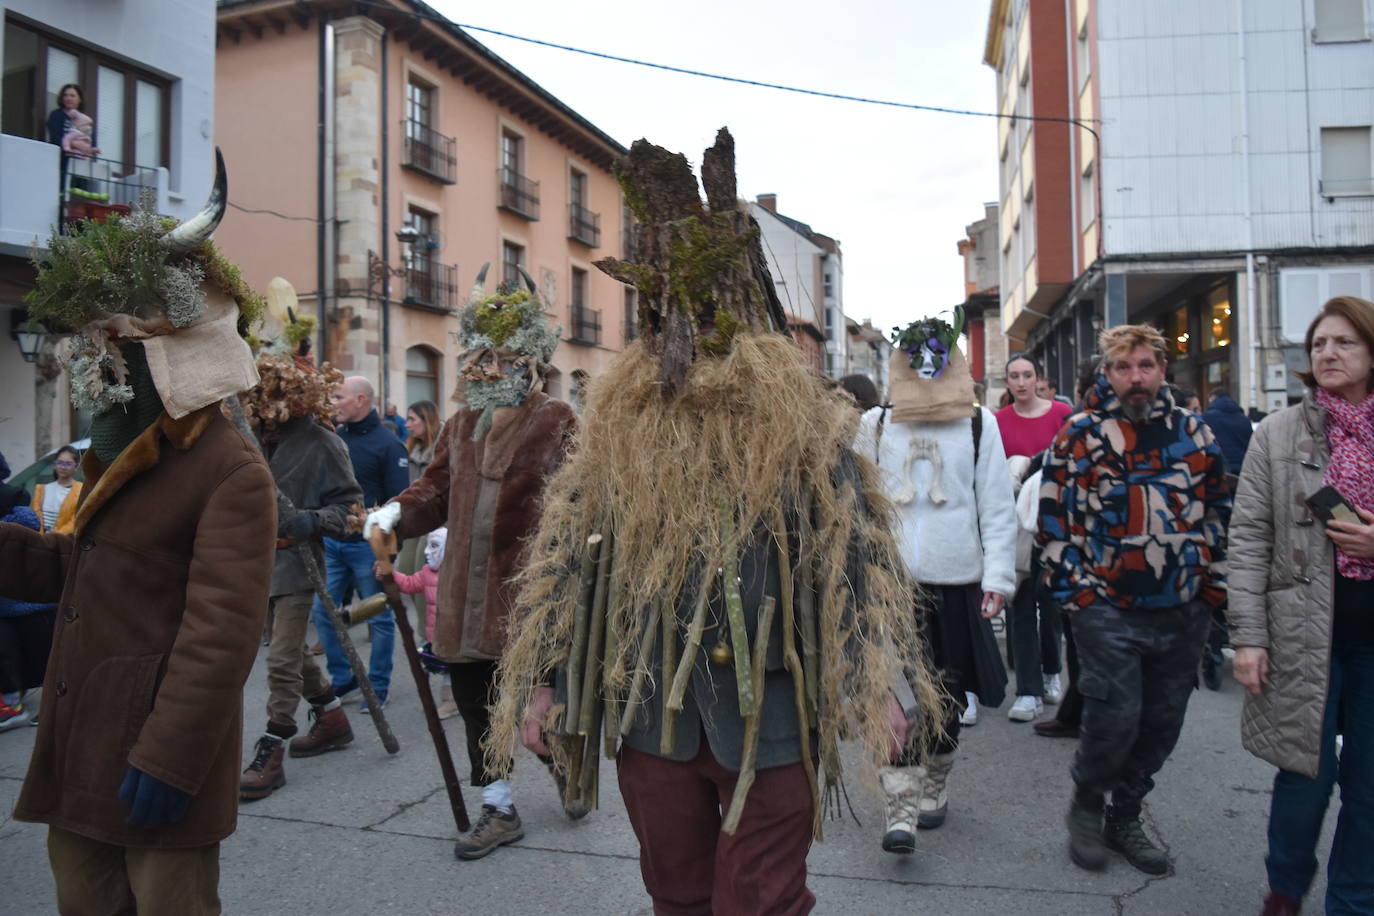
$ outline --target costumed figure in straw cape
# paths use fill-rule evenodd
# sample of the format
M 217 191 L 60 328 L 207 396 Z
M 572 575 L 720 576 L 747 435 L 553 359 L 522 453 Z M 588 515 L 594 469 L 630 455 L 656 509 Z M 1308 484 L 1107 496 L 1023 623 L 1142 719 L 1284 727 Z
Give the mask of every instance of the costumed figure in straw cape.
M 84 223 L 50 240 L 28 301 L 31 314 L 51 332 L 76 331 L 69 369 L 75 404 L 95 413 L 83 467 L 86 482 L 72 534 L 38 534 L 14 525 L 0 525 L 0 593 L 25 601 L 58 602 L 59 617 L 44 686 L 44 708 L 30 768 L 16 806 L 15 819 L 49 823 L 48 848 L 61 912 L 218 913 L 218 845 L 235 828 L 242 731 L 242 688 L 259 647 L 275 550 L 276 500 L 272 477 L 256 446 L 223 414 L 220 401 L 257 384 L 253 356 L 242 336 L 261 314 L 262 304 L 207 239 L 224 213 L 228 192 L 220 156 L 211 200 L 200 214 L 172 229 L 146 205 L 127 217 Z
M 307 631 L 315 595 L 314 584 L 295 545 L 304 543 L 314 552 L 316 569 L 324 568 L 324 550 L 319 536 L 341 537 L 348 534 L 355 505 L 361 510 L 362 496 L 345 445 L 332 431 L 333 395 L 343 380 L 342 374 L 327 363 L 317 369 L 309 352 L 314 318 L 295 315 L 296 294 L 287 281 L 276 277 L 268 288 L 269 308 L 257 361 L 260 383 L 241 397 L 245 416 L 255 433 L 279 491 L 289 500 L 290 512 L 279 505 L 275 558 L 270 587 L 270 638 L 267 659 L 268 698 L 266 728 L 255 743 L 253 756 L 240 778 L 240 795 L 244 800 L 264 798 L 285 784 L 286 742 L 297 734 L 296 711 L 302 698 L 310 703 L 310 731 L 289 743 L 291 757 L 312 756 L 345 746 L 353 740 L 353 732 L 327 674 L 320 669 L 307 645 Z
M 546 394 L 541 389 L 562 329 L 548 325 L 534 282 L 524 273 L 525 288 L 500 287 L 493 296 L 484 294 L 485 265 L 459 318 L 459 336 L 464 349 L 456 398 L 462 406 L 441 428 L 433 458 L 423 475 L 392 501 L 369 515 L 364 531 L 369 538 L 377 527 L 402 539 L 422 536 L 444 525 L 449 531 L 439 576 L 433 654 L 447 663 L 454 696 L 466 728 L 472 784 L 484 787 L 482 812 L 470 832 L 455 844 L 456 857 L 474 860 L 524 836 L 508 777 L 512 763 L 509 753 L 484 759 L 481 743 L 487 734 L 497 666 L 508 642 L 508 619 L 515 602 L 515 578 L 525 559 L 526 542 L 537 528 L 545 482 L 561 464 L 572 440 L 577 418 L 569 405 Z M 581 816 L 586 810 L 569 809 L 569 815 Z
M 806 369 L 772 287 L 754 223 L 736 199 L 733 140 L 723 129 L 701 164 L 707 207 L 685 157 L 639 140 L 615 171 L 638 223 L 635 261 L 603 260 L 598 267 L 639 290 L 641 337 L 590 385 L 577 446 L 548 489 L 501 675 L 489 756 L 501 760 L 519 735 L 536 752 L 548 747 L 569 766 L 569 795 L 596 805 L 600 754 L 617 759 L 620 786 L 638 839 L 643 880 L 658 912 L 804 913 L 815 903 L 806 885 L 805 856 L 821 822 L 821 785 L 838 786 L 840 739 L 861 741 L 872 764 L 898 751 L 920 706 L 938 706 L 937 692 L 922 660 L 909 580 L 889 531 L 890 511 L 871 464 L 850 448 L 852 405 Z
M 940 827 L 947 813 L 947 782 L 955 762 L 963 697 L 970 693 L 989 706 L 1001 705 L 1007 679 L 988 618 L 995 616 L 1015 591 L 1016 507 L 999 430 L 992 412 L 974 405 L 973 384 L 967 364 L 957 345 L 964 313 L 958 308 L 953 326 L 939 318 L 926 318 L 894 331 L 889 363 L 891 409 L 880 424 L 877 410 L 864 415 L 859 448 L 876 457 L 898 521 L 898 540 L 905 567 L 921 587 L 914 610 L 919 617 L 931 663 L 940 672 L 946 695 L 939 717 L 943 732 L 926 754 L 911 747 L 880 772 L 888 810 L 882 849 L 905 855 L 915 850 L 915 829 Z

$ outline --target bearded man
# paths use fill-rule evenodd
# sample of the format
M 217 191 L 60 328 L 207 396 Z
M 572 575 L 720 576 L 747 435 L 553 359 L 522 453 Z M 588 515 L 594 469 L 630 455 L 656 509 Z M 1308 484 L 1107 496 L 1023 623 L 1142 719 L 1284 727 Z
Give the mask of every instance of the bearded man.
M 601 752 L 616 759 L 620 789 L 640 846 L 640 872 L 657 913 L 806 913 L 816 901 L 806 884 L 805 856 L 820 825 L 819 761 L 830 788 L 840 779 L 838 744 L 841 735 L 866 743 L 870 762 L 899 750 L 920 697 L 928 710 L 939 701 L 919 652 L 910 588 L 887 526 L 890 516 L 871 465 L 850 448 L 853 403 L 808 372 L 787 330 L 751 217 L 737 204 L 733 140 L 723 129 L 701 164 L 709 210 L 684 157 L 639 140 L 615 169 L 638 222 L 635 261 L 603 260 L 600 269 L 638 288 L 642 335 L 587 390 L 585 421 L 570 459 L 550 483 L 505 656 L 488 757 L 503 760 L 518 734 L 537 754 L 549 751 L 569 765 L 568 797 L 595 806 Z
M 1207 425 L 1195 414 L 1176 405 L 1166 380 L 1167 354 L 1164 338 L 1151 326 L 1127 325 L 1107 329 L 1100 338 L 1104 369 L 1084 399 L 1083 410 L 1068 419 L 1052 445 L 1043 469 L 1038 536 L 1050 589 L 1069 616 L 1080 662 L 1078 687 L 1083 699 L 1080 741 L 1071 771 L 1076 790 L 1067 817 L 1070 856 L 1078 866 L 1095 871 L 1107 865 L 1107 846 L 1120 852 L 1133 866 L 1149 874 L 1163 874 L 1171 867 L 1167 855 L 1145 835 L 1140 820 L 1143 801 L 1179 736 L 1213 608 L 1225 598 L 1219 565 L 1225 558 L 1225 530 L 1232 510 L 1222 453 Z
M 386 505 L 368 515 L 364 534 L 379 528 L 403 539 L 422 536 L 444 525 L 449 531 L 440 573 L 433 653 L 447 663 L 454 696 L 465 725 L 473 785 L 483 787 L 483 808 L 470 833 L 454 845 L 457 858 L 474 860 L 524 836 L 508 776 L 510 759 L 487 763 L 481 748 L 489 729 L 489 706 L 494 698 L 495 673 L 507 641 L 508 618 L 514 605 L 515 579 L 525 559 L 525 541 L 537 529 L 545 480 L 561 465 L 577 422 L 571 407 L 541 390 L 561 329 L 549 327 L 534 282 L 525 274 L 526 289 L 499 288 L 494 296 L 483 295 L 484 266 L 460 320 L 460 336 L 465 348 L 457 397 L 462 406 L 441 428 L 433 459 L 422 476 Z
M 49 330 L 78 330 L 71 369 L 74 402 L 93 411 L 92 444 L 82 464 L 86 481 L 72 534 L 40 534 L 0 523 L 0 593 L 25 601 L 59 602 L 59 619 L 44 684 L 44 707 L 31 764 L 15 810 L 15 819 L 49 824 L 48 849 L 61 913 L 218 913 L 219 842 L 235 830 L 242 723 L 242 689 L 259 645 L 275 548 L 276 498 L 271 475 L 256 446 L 221 413 L 221 400 L 257 383 L 252 353 L 241 336 L 261 312 L 261 303 L 207 240 L 227 205 L 223 160 L 217 155 L 216 187 L 204 212 L 170 231 L 150 206 L 51 240 L 28 305 Z M 130 278 L 119 286 L 88 281 L 109 276 Z

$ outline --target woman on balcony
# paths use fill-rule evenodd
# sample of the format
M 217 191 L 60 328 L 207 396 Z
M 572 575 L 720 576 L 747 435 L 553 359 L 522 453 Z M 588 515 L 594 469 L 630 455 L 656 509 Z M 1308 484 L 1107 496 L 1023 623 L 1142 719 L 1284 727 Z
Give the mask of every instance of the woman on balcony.
M 82 158 L 99 155 L 100 151 L 95 145 L 94 123 L 92 118 L 81 110 L 84 104 L 84 96 L 78 84 L 69 83 L 61 87 L 58 96 L 58 106 L 47 118 L 47 132 L 49 142 L 61 146 L 65 153 Z

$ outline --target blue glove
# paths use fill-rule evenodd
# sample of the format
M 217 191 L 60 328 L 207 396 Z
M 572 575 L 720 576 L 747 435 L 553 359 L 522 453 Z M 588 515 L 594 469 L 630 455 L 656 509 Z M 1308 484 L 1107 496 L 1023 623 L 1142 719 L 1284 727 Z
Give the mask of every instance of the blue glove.
M 131 825 L 141 827 L 152 827 L 175 823 L 184 818 L 191 798 L 188 794 L 130 765 L 117 794 L 120 799 L 130 803 L 131 809 L 126 821 Z

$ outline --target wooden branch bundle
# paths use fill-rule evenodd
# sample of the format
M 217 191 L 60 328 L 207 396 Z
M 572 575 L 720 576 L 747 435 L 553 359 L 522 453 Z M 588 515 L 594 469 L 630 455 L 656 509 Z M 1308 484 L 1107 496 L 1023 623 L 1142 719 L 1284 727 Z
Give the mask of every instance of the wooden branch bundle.
M 729 835 L 733 835 L 738 827 L 748 795 L 756 776 L 756 763 L 760 729 L 761 711 L 756 707 L 745 719 L 744 747 L 741 765 L 722 830 Z M 759 613 L 754 650 L 751 687 L 754 694 L 761 696 L 764 688 L 763 684 L 769 635 L 776 602 L 771 595 L 764 599 Z
M 568 665 L 568 699 L 564 730 L 570 734 L 575 733 L 580 717 L 580 688 L 586 660 L 586 646 L 590 624 L 590 617 L 595 594 L 596 574 L 602 535 L 596 532 L 587 538 L 581 564 L 580 587 L 575 613 L 573 639 Z
M 801 756 L 812 797 L 813 813 L 813 838 L 819 842 L 822 838 L 820 792 L 810 746 L 810 730 L 804 669 L 796 649 L 796 615 L 793 601 L 794 595 L 793 571 L 790 550 L 790 540 L 783 510 L 779 507 L 774 517 L 778 549 L 781 605 L 783 609 L 783 645 L 784 667 L 791 673 L 794 689 L 794 699 L 798 723 Z

